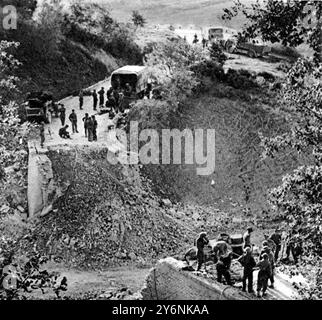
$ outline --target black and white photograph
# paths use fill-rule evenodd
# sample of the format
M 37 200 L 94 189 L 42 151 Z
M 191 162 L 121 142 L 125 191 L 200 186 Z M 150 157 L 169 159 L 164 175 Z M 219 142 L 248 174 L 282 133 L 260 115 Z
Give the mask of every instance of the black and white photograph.
M 231 312 L 242 312 L 249 301 L 265 306 L 274 314 L 272 301 L 322 300 L 322 1 L 278 0 L 0 0 L 0 304 L 23 300 L 39 303 L 100 300 L 107 316 L 135 317 L 192 315 L 220 319 L 212 310 L 219 301 L 230 300 Z

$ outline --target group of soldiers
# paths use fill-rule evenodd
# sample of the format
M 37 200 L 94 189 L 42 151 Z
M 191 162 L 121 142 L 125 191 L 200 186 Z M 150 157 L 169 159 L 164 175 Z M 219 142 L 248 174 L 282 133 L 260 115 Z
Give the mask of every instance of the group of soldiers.
M 87 140 L 91 142 L 93 141 L 97 141 L 97 130 L 98 124 L 95 115 L 90 116 L 87 112 L 85 115 L 82 119 L 84 126 L 85 137 L 89 139 Z M 61 106 L 59 110 L 59 115 L 61 122 L 62 127 L 59 130 L 59 136 L 64 139 L 71 139 L 70 133 L 68 131 L 69 125 L 65 124 L 66 118 L 66 109 L 65 107 L 62 103 Z M 74 108 L 68 118 L 71 123 L 72 131 L 74 133 L 79 133 L 78 128 L 78 118 L 76 113 Z M 80 108 L 82 111 L 82 108 L 80 104 Z
M 268 286 L 268 280 L 270 283 L 270 288 L 274 288 L 274 274 L 275 264 L 279 257 L 282 245 L 282 237 L 280 229 L 276 229 L 274 233 L 263 241 L 261 250 L 259 254 L 259 259 L 257 263 L 254 257 L 254 246 L 251 240 L 251 235 L 253 231 L 252 227 L 248 227 L 243 236 L 243 254 L 236 259 L 243 267 L 242 289 L 245 293 L 247 287 L 248 293 L 254 293 L 253 286 L 253 274 L 254 270 L 258 269 L 257 288 L 257 297 L 265 296 Z M 230 270 L 232 261 L 235 253 L 228 250 L 228 245 L 226 244 L 225 250 L 215 250 L 215 257 L 217 276 L 218 282 L 222 282 L 224 278 L 227 285 L 232 285 Z M 197 246 L 197 256 L 198 264 L 197 271 L 201 270 L 201 268 L 205 261 L 204 249 L 209 243 L 206 232 L 201 232 L 196 242 Z M 291 252 L 296 263 L 302 252 L 301 246 L 289 237 L 286 248 L 286 258 L 288 261 Z M 219 242 L 215 243 L 217 247 Z

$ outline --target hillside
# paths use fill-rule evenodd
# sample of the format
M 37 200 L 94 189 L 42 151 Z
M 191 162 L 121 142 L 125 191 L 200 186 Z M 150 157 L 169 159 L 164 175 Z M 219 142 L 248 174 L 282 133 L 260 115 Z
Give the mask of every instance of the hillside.
M 207 0 L 200 0 L 196 1 L 190 0 L 164 0 L 160 1 L 156 0 L 135 0 L 131 1 L 117 0 L 101 0 L 101 3 L 112 9 L 112 15 L 120 21 L 129 21 L 133 10 L 138 10 L 146 17 L 148 22 L 152 24 L 169 24 L 186 26 L 189 25 L 195 25 L 199 27 L 211 25 L 222 25 L 223 23 L 221 17 L 223 13 L 223 9 L 229 7 L 234 2 L 231 0 L 215 0 L 211 1 Z M 240 28 L 244 23 L 243 18 L 239 18 L 226 24 L 229 27 Z M 243 1 L 244 2 L 251 2 L 251 0 Z

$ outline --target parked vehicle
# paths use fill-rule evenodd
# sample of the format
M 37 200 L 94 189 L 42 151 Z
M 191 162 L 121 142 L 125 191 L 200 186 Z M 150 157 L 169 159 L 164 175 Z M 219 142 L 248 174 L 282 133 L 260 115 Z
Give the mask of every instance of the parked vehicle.
M 247 55 L 251 58 L 264 57 L 262 56 L 268 55 L 271 51 L 271 47 L 266 46 L 264 45 L 260 45 L 248 42 L 238 42 L 235 48 L 234 47 L 233 53 L 238 53 Z
M 24 107 L 26 120 L 29 121 L 41 122 L 50 123 L 51 121 L 51 117 L 53 101 L 53 97 L 52 94 L 44 92 L 32 92 L 27 95 L 26 103 L 25 101 Z
M 135 66 L 127 65 L 116 70 L 112 73 L 111 78 L 111 87 L 119 92 L 126 92 L 126 85 L 129 84 L 132 89 L 131 94 L 123 94 L 122 101 L 122 109 L 125 109 L 129 107 L 131 103 L 138 99 L 142 99 L 146 93 L 150 90 L 151 92 L 151 84 L 147 75 L 145 66 Z M 100 108 L 100 112 L 105 112 L 104 108 Z

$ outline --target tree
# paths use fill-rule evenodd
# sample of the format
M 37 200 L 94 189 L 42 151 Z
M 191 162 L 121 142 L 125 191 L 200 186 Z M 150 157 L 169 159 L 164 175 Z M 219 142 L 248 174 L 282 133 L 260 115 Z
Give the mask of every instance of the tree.
M 286 148 L 292 148 L 300 153 L 309 154 L 310 156 L 306 164 L 300 167 L 293 172 L 284 176 L 282 185 L 271 191 L 271 202 L 275 209 L 281 211 L 288 222 L 290 227 L 295 233 L 299 232 L 308 252 L 322 256 L 322 206 L 321 202 L 322 194 L 322 110 L 321 102 L 322 92 L 322 63 L 317 69 L 311 61 L 300 59 L 292 68 L 288 74 L 285 86 L 281 93 L 281 110 L 286 116 L 288 121 L 291 125 L 290 131 L 282 135 L 270 139 L 266 138 L 263 139 L 263 144 L 265 148 L 265 156 L 274 156 L 275 153 Z
M 144 27 L 144 26 L 146 23 L 146 21 L 144 17 L 137 11 L 133 11 L 132 14 L 132 20 L 133 24 L 137 27 Z
M 269 0 L 257 1 L 250 6 L 242 4 L 240 0 L 235 0 L 232 8 L 224 10 L 223 18 L 229 20 L 241 13 L 247 18 L 247 23 L 242 34 L 247 38 L 253 38 L 260 35 L 264 41 L 269 41 L 273 43 L 280 42 L 284 45 L 294 47 L 304 43 L 308 44 L 314 51 L 316 60 L 322 61 L 322 24 L 321 20 L 322 12 L 322 1 L 295 1 L 291 0 L 283 1 Z

